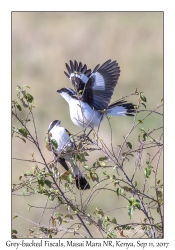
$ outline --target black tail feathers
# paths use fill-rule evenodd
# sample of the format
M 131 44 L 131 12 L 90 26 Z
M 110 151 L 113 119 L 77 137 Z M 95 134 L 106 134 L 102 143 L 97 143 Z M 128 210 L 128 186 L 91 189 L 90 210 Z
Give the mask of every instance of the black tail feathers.
M 77 188 L 81 190 L 85 190 L 90 189 L 90 185 L 89 184 L 85 178 L 84 176 L 78 176 L 77 174 L 76 179 L 76 184 Z

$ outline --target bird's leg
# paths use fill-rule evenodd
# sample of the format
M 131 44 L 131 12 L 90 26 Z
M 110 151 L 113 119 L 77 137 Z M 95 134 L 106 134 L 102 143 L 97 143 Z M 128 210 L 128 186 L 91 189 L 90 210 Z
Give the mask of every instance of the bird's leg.
M 81 138 L 79 139 L 84 139 L 85 140 L 87 136 L 86 135 L 86 127 L 83 131 L 83 135 L 82 133 L 79 137 Z
M 86 134 L 86 130 L 87 128 L 84 129 L 84 134 L 80 135 L 80 138 L 83 138 L 84 140 L 88 139 L 89 136 L 93 129 L 92 127 L 87 135 Z
M 91 130 L 89 132 L 86 136 L 87 138 L 89 136 L 93 129 L 91 127 Z

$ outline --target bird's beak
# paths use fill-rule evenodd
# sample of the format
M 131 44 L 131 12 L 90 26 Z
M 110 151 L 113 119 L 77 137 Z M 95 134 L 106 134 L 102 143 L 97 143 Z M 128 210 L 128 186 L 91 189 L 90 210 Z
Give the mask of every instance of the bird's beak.
M 58 94 L 59 93 L 63 92 L 61 90 L 57 90 Z

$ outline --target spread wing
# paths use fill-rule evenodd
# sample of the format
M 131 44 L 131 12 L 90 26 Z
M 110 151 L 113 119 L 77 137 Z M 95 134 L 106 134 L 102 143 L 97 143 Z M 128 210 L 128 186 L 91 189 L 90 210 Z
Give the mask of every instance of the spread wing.
M 117 62 L 115 61 L 111 62 L 111 60 L 108 60 L 100 67 L 97 65 L 90 76 L 88 81 L 85 87 L 83 98 L 82 100 L 86 102 L 97 110 L 100 110 L 107 109 L 109 105 L 112 96 L 119 77 L 120 75 L 120 68 Z
M 100 110 L 107 109 L 108 107 L 120 74 L 120 68 L 117 62 L 115 61 L 111 62 L 111 60 L 108 60 L 101 66 L 98 64 L 94 69 L 92 73 L 91 74 L 91 69 L 87 69 L 87 67 L 85 63 L 83 67 L 83 65 L 80 61 L 79 65 L 76 60 L 75 62 L 70 61 L 70 67 L 67 63 L 66 66 L 68 73 L 64 72 L 66 76 L 70 79 L 74 88 L 77 93 L 82 95 L 81 98 L 82 101 L 87 102 L 90 106 L 95 108 L 96 110 Z
M 81 94 L 83 92 L 85 85 L 89 79 L 90 74 L 91 76 L 91 71 L 89 68 L 87 71 L 87 66 L 85 63 L 84 65 L 80 62 L 78 63 L 75 59 L 74 64 L 70 59 L 70 67 L 67 63 L 65 64 L 67 69 L 68 73 L 64 71 L 65 74 L 69 79 L 71 81 L 74 88 L 76 92 Z

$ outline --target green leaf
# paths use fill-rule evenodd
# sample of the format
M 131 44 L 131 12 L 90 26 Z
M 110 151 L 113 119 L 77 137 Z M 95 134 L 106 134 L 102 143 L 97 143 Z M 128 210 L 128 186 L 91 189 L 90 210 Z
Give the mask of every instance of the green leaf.
M 20 182 L 21 180 L 23 176 L 24 175 L 20 175 L 19 178 Z
M 132 191 L 132 188 L 131 188 L 127 186 L 123 186 L 123 188 L 122 186 L 123 190 L 127 192 Z
M 66 181 L 65 185 L 65 189 L 69 189 L 67 190 L 71 191 L 68 181 L 67 183 Z
M 49 198 L 50 201 L 53 201 L 54 200 L 54 196 L 52 195 L 50 195 Z
M 90 170 L 89 166 L 84 166 L 84 167 L 87 171 L 91 171 Z
M 28 211 L 31 211 L 29 210 L 33 207 L 29 204 L 28 203 L 29 208 L 28 206 Z
M 126 142 L 128 148 L 129 147 L 131 150 L 132 148 L 132 144 L 130 142 Z
M 108 116 L 108 117 L 109 121 L 112 117 L 112 115 Z
M 140 130 L 142 134 L 146 132 L 145 131 L 144 128 L 139 128 L 139 130 Z
M 130 156 L 134 157 L 134 155 L 130 153 L 127 153 L 127 156 Z
M 108 215 L 106 216 L 105 217 L 104 221 L 107 222 L 105 221 L 110 221 L 110 217 Z
M 91 179 L 93 181 L 99 182 L 99 178 L 97 174 L 95 173 L 90 173 Z
M 89 172 L 85 174 L 84 174 L 86 178 L 86 179 L 90 180 L 91 179 L 90 172 Z
M 119 185 L 119 181 L 117 180 L 114 181 L 114 184 L 115 188 L 118 183 Z
M 26 171 L 26 175 L 30 175 L 28 176 L 33 175 L 30 171 Z
M 34 190 L 35 193 L 39 193 L 40 189 L 37 188 L 35 189 Z
M 132 206 L 128 206 L 128 214 L 130 218 L 130 220 L 133 214 L 133 207 Z
M 143 139 L 145 142 L 147 138 L 147 134 L 145 132 L 143 135 Z
M 67 212 L 68 211 L 70 210 L 70 206 L 68 204 L 66 207 Z
M 100 161 L 100 164 L 102 167 L 106 165 L 107 164 L 103 161 Z
M 53 215 L 55 215 L 55 219 L 59 218 L 59 217 L 63 216 L 63 214 L 59 212 L 57 212 Z
M 121 189 L 120 192 L 123 196 L 126 196 L 125 190 L 123 189 Z
M 27 138 L 27 134 L 28 134 L 27 130 L 23 127 L 17 130 L 23 135 L 23 136 Z
M 157 224 L 155 224 L 155 227 L 159 230 L 163 229 L 162 228 L 161 225 Z
M 25 197 L 25 195 L 27 191 L 26 187 L 24 187 L 23 190 L 23 194 Z
M 26 144 L 26 140 L 23 138 L 19 138 L 22 139 Z
M 46 146 L 47 150 L 52 151 L 50 144 L 51 143 L 46 142 Z
M 18 133 L 19 132 L 18 128 L 12 127 L 12 130 L 13 134 L 16 132 Z M 21 140 L 21 137 L 17 136 L 14 137 L 19 137 Z M 14 135 L 12 135 L 12 136 L 13 136 Z
M 38 184 L 42 186 L 44 186 L 44 180 L 42 179 L 38 179 Z
M 147 165 L 151 163 L 150 162 L 147 158 L 146 163 Z
M 64 220 L 60 217 L 58 217 L 57 220 L 59 221 L 59 225 L 61 225 L 63 221 Z
M 15 105 L 18 109 L 20 112 L 22 110 L 21 106 L 16 102 L 15 101 Z
M 104 156 L 106 157 L 101 157 L 97 160 L 102 161 L 109 159 L 107 158 L 109 157 Z
M 135 207 L 140 210 L 141 208 L 139 200 L 136 199 L 133 203 L 133 207 L 135 208 Z
M 20 88 L 17 84 L 18 88 L 17 86 L 16 91 L 20 90 Z M 18 94 L 17 95 L 18 97 Z
M 53 145 L 56 149 L 58 148 L 58 144 L 56 140 L 54 139 L 51 140 L 51 141 Z
M 135 230 L 135 228 L 130 227 L 132 226 L 125 225 L 121 227 L 123 228 L 121 229 L 126 230 L 131 230 L 129 229 Z
M 30 89 L 31 88 L 27 85 L 24 85 L 21 87 L 25 88 L 25 87 Z
M 149 177 L 151 173 L 151 168 L 149 167 L 144 169 L 144 174 L 146 178 L 150 178 Z
M 140 95 L 141 100 L 145 102 L 147 102 L 147 100 L 145 96 L 141 94 L 144 92 L 141 92 Z
M 117 188 L 116 192 L 119 197 L 120 194 L 120 188 Z
M 22 140 L 26 143 L 26 142 L 25 138 L 18 136 L 14 136 Z
M 47 180 L 45 180 L 45 184 L 50 188 L 51 188 L 51 181 Z
M 17 234 L 18 233 L 17 230 L 13 229 L 12 228 L 12 233 Z
M 146 109 L 146 107 L 145 103 L 140 103 L 145 107 Z
M 71 173 L 69 169 L 68 171 L 64 172 L 65 173 L 60 174 L 60 179 L 64 180 L 69 181 L 71 177 L 68 176 L 72 174 Z
M 32 103 L 33 99 L 34 100 L 33 96 L 28 93 L 26 93 L 25 96 L 26 100 L 30 103 Z
M 15 219 L 19 217 L 18 215 L 17 215 L 12 218 Z
M 138 120 L 138 124 L 139 123 L 143 124 L 143 121 L 142 120 Z
M 12 239 L 17 239 L 17 236 L 13 234 L 12 237 Z
M 69 219 L 74 220 L 73 216 L 71 214 L 67 214 L 66 216 L 65 214 L 65 218 L 71 218 Z
M 102 215 L 100 216 L 104 217 L 104 213 L 102 209 L 96 208 L 96 210 L 95 214 L 98 215 Z
M 88 156 L 90 155 L 86 152 L 83 152 L 82 155 L 84 156 Z
M 72 183 L 72 174 L 69 174 L 67 177 L 68 182 L 71 183 Z
M 117 224 L 117 221 L 115 217 L 112 219 L 112 223 Z
M 108 224 L 110 223 L 106 224 L 106 230 L 108 233 L 109 229 L 110 224 Z M 106 237 L 109 238 L 109 236 Z

